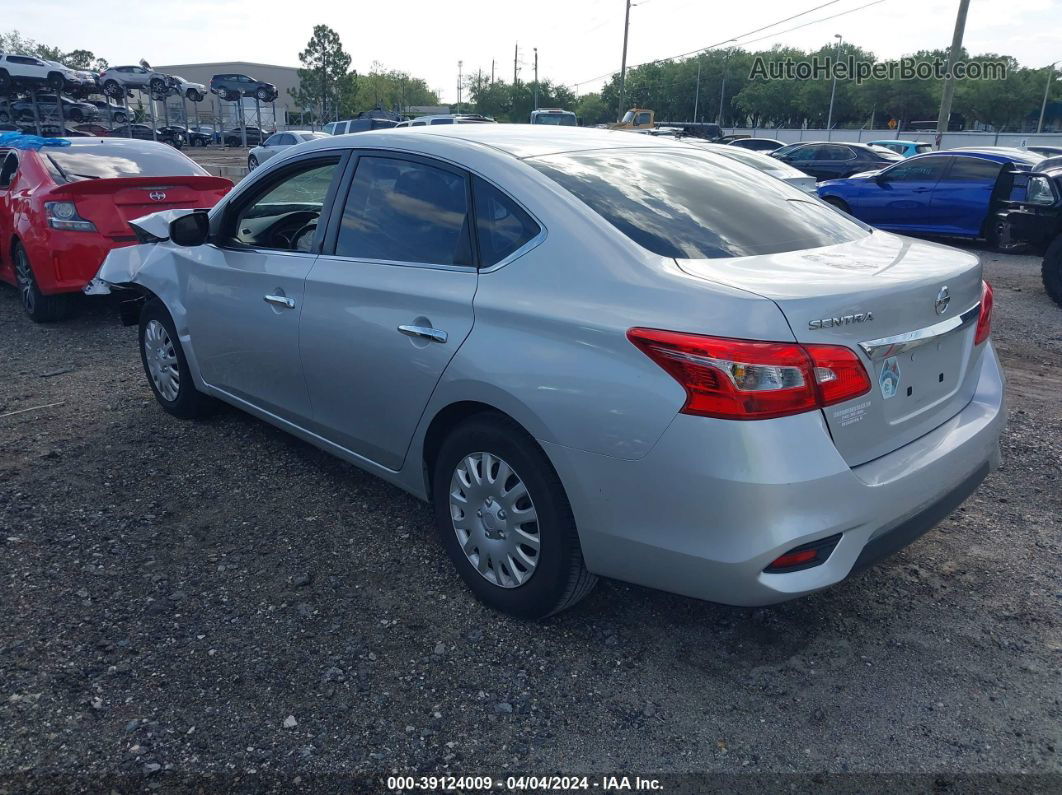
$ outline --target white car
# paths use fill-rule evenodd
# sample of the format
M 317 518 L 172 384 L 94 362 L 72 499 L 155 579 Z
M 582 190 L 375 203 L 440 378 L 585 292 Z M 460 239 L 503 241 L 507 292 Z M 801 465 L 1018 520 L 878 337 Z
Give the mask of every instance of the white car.
M 172 85 L 169 76 L 151 69 L 145 62 L 140 65 L 130 65 L 110 67 L 100 73 L 99 82 L 105 94 L 115 98 L 123 98 L 129 90 L 145 90 L 158 97 L 165 97 Z
M 207 89 L 205 85 L 189 81 L 182 77 L 177 75 L 170 76 L 171 84 L 178 95 L 193 102 L 199 102 L 203 101 L 207 93 Z
M 50 62 L 31 56 L 7 53 L 0 53 L 0 94 L 16 84 L 34 84 L 61 91 L 80 82 L 74 70 L 60 64 Z
M 810 176 L 788 164 L 761 152 L 734 146 L 702 142 L 686 138 L 687 143 L 737 161 L 782 180 L 810 195 L 817 196 L 816 183 L 815 178 Z
M 427 126 L 450 124 L 472 124 L 495 123 L 494 119 L 476 114 L 437 114 L 421 116 L 414 119 L 401 122 L 395 126 L 399 128 Z

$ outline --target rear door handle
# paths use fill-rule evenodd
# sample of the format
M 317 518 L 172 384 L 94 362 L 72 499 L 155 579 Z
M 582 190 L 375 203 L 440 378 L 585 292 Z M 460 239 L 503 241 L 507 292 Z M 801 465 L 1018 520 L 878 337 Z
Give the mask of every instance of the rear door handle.
M 435 342 L 444 343 L 448 340 L 448 335 L 445 331 L 425 326 L 409 325 L 399 325 L 396 330 L 408 336 L 425 338 Z
M 270 304 L 290 309 L 295 307 L 296 304 L 295 299 L 280 295 L 268 294 L 264 296 L 264 301 Z

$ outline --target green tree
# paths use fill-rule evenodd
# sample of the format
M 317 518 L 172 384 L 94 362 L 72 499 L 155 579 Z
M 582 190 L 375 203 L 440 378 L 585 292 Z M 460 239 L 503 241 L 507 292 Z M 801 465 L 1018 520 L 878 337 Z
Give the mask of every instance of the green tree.
M 299 84 L 296 89 L 289 89 L 289 93 L 296 103 L 304 108 L 313 108 L 318 112 L 321 120 L 337 119 L 342 112 L 344 98 L 352 106 L 358 94 L 357 73 L 351 70 L 351 56 L 344 51 L 339 35 L 328 25 L 314 25 L 312 35 L 305 49 L 298 55 L 303 67 L 298 70 Z
M 613 121 L 614 112 L 605 103 L 599 93 L 590 93 L 579 97 L 575 107 L 575 111 L 581 125 L 588 126 L 607 123 Z

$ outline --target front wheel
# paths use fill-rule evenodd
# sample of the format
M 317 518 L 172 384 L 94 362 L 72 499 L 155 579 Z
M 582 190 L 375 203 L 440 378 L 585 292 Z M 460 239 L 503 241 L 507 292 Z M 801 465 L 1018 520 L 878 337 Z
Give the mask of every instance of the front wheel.
M 248 159 L 248 170 L 252 171 L 258 167 L 259 163 L 257 159 L 254 155 L 250 155 Z
M 47 83 L 49 87 L 58 92 L 62 91 L 65 85 L 65 79 L 62 74 L 53 72 L 48 75 L 47 79 Z
M 1062 234 L 1050 244 L 1043 260 L 1041 274 L 1045 290 L 1050 298 L 1058 305 L 1062 307 Z
M 443 443 L 434 463 L 432 494 L 436 525 L 442 542 L 462 578 L 480 600 L 501 611 L 522 618 L 542 618 L 572 606 L 588 594 L 597 580 L 585 567 L 572 512 L 562 485 L 544 452 L 531 436 L 510 419 L 496 413 L 475 416 L 454 429 Z
M 189 101 L 196 103 L 203 101 L 204 95 L 200 92 L 195 89 L 189 89 L 186 94 Z
M 139 335 L 141 359 L 148 382 L 158 402 L 169 413 L 184 420 L 205 416 L 214 406 L 214 401 L 196 389 L 171 316 L 160 300 L 152 298 L 140 312 Z
M 32 321 L 39 323 L 55 322 L 69 316 L 73 306 L 71 294 L 44 295 L 40 290 L 27 253 L 20 243 L 16 243 L 13 252 L 17 286 L 23 308 Z

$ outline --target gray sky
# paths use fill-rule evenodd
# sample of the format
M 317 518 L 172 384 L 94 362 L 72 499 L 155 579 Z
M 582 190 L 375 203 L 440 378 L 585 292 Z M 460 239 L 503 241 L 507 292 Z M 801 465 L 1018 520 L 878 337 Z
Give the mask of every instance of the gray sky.
M 591 79 L 618 68 L 621 52 L 624 0 L 543 0 L 520 4 L 499 0 L 396 0 L 389 2 L 258 0 L 182 0 L 172 3 L 101 0 L 73 5 L 67 0 L 7 0 L 4 27 L 66 50 L 86 48 L 118 65 L 145 58 L 156 65 L 238 60 L 294 65 L 315 24 L 326 23 L 338 31 L 359 72 L 367 72 L 374 61 L 424 77 L 446 102 L 455 99 L 458 60 L 463 60 L 465 72 L 490 69 L 495 58 L 497 75 L 512 80 L 514 43 L 520 42 L 520 80 L 532 79 L 533 47 L 539 47 L 539 77 L 578 86 L 579 93 L 598 89 L 604 81 Z M 872 0 L 768 0 L 745 3 L 723 0 L 639 0 L 632 10 L 628 64 L 680 54 L 746 33 L 822 4 L 821 9 L 737 41 L 752 48 L 765 48 L 777 43 L 809 48 L 829 42 L 835 33 L 885 58 L 929 48 L 945 48 L 950 42 L 958 0 L 885 0 L 868 8 L 789 32 L 789 28 L 863 6 Z M 1025 66 L 1042 67 L 1062 57 L 1062 3 L 1058 0 L 972 0 L 964 41 L 969 51 L 1012 54 Z

